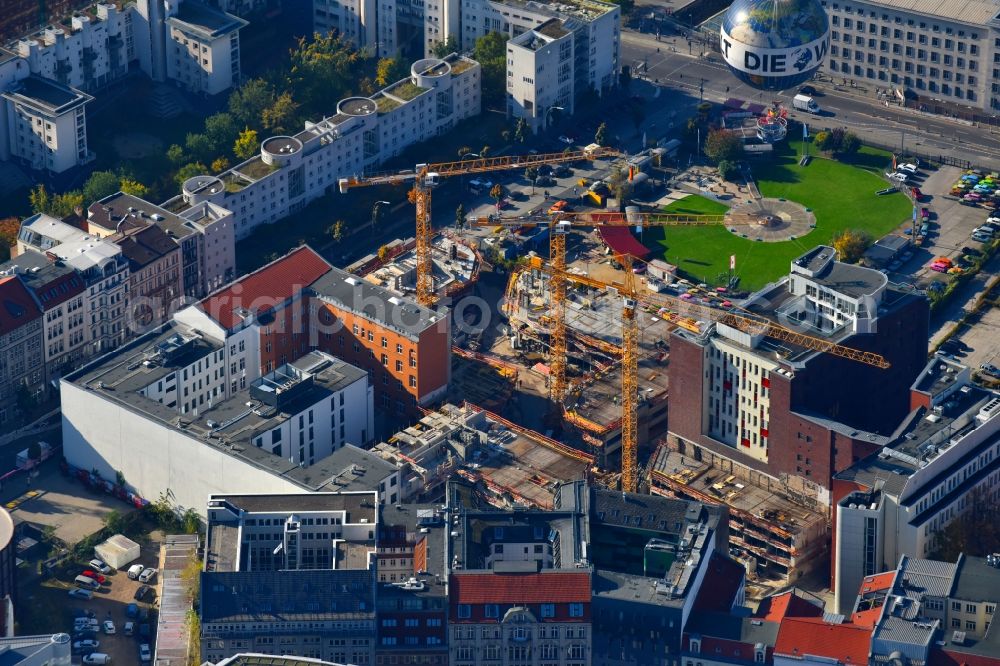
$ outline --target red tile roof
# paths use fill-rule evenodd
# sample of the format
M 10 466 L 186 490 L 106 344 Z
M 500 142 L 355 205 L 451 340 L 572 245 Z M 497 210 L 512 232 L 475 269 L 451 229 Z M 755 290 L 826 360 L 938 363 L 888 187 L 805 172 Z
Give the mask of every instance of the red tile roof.
M 0 335 L 5 335 L 41 316 L 41 312 L 36 302 L 18 277 L 12 276 L 0 278 Z
M 887 590 L 891 589 L 896 575 L 896 571 L 890 571 L 865 577 L 862 582 L 860 587 L 859 594 L 863 594 L 878 591 Z
M 932 647 L 930 653 L 928 660 L 928 666 L 1000 666 L 1000 655 L 977 654 L 968 652 L 962 652 L 955 649 L 945 649 L 938 647 Z
M 745 579 L 745 569 L 743 565 L 717 552 L 712 554 L 705 578 L 698 592 L 693 609 L 697 611 L 706 611 L 729 612 L 732 608 L 736 596 Z
M 793 590 L 764 599 L 761 603 L 755 615 L 767 621 L 779 622 L 788 617 L 821 617 L 824 612 L 822 608 L 797 595 Z
M 449 588 L 452 604 L 496 604 L 589 603 L 591 599 L 591 582 L 589 573 L 552 571 L 548 572 L 525 574 L 484 573 L 453 574 L 450 578 Z
M 74 273 L 70 273 L 58 277 L 54 280 L 34 290 L 36 296 L 41 303 L 43 309 L 48 311 L 84 292 L 86 288 L 81 278 Z
M 599 227 L 599 234 L 603 242 L 616 254 L 621 255 L 628 254 L 639 259 L 646 259 L 651 255 L 651 251 L 636 239 L 628 227 L 609 227 Z
M 257 312 L 261 312 L 290 298 L 329 271 L 331 267 L 322 257 L 308 246 L 301 246 L 286 255 L 224 287 L 202 301 L 201 305 L 209 315 L 227 329 L 235 328 L 243 319 L 234 312 L 239 308 L 252 309 Z
M 872 629 L 848 623 L 834 624 L 826 622 L 821 618 L 785 618 L 781 623 L 774 649 L 775 655 L 787 655 L 795 657 L 810 655 L 835 659 L 838 663 L 862 666 L 868 664 L 872 632 Z

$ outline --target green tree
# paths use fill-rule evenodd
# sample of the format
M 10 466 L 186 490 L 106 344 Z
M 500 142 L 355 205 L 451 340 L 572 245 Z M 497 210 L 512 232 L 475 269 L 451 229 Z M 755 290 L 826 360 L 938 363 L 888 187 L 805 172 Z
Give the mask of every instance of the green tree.
M 981 489 L 972 490 L 967 509 L 955 517 L 936 534 L 934 559 L 953 562 L 962 554 L 980 557 L 1000 551 L 1000 523 L 996 519 L 1000 506 L 999 502 Z
M 235 140 L 239 133 L 239 127 L 232 114 L 225 112 L 220 112 L 207 117 L 204 124 L 205 131 L 204 132 L 211 142 L 216 151 L 228 149 Z
M 339 219 L 327 229 L 328 233 L 335 243 L 340 243 L 343 238 L 345 225 L 344 221 Z
M 728 160 L 721 160 L 717 166 L 720 177 L 724 180 L 731 181 L 738 174 L 738 168 L 736 164 Z
M 840 154 L 849 156 L 855 154 L 860 150 L 862 143 L 859 137 L 855 134 L 851 132 L 845 132 L 842 139 L 839 151 Z
M 201 526 L 200 518 L 195 510 L 189 508 L 184 512 L 182 519 L 183 529 L 186 534 L 196 534 L 200 532 Z
M 597 128 L 595 134 L 594 142 L 601 146 L 607 146 L 607 126 L 605 122 L 601 122 L 601 124 Z
M 514 139 L 516 143 L 525 143 L 527 137 L 530 132 L 526 119 L 522 117 L 517 120 L 514 132 Z
M 388 258 L 389 250 L 388 246 L 383 245 L 378 248 L 377 257 L 380 262 L 384 262 Z
M 460 230 L 465 228 L 467 220 L 467 214 L 463 204 L 459 203 L 456 209 L 456 228 Z
M 866 232 L 853 229 L 846 229 L 841 232 L 832 238 L 832 244 L 838 255 L 839 260 L 846 263 L 855 263 L 861 258 L 864 252 L 871 243 L 871 238 Z
M 119 189 L 124 193 L 141 198 L 148 196 L 150 190 L 144 184 L 130 177 L 121 177 L 119 184 Z
M 742 140 L 737 134 L 728 131 L 719 129 L 709 131 L 705 140 L 704 153 L 708 158 L 717 164 L 722 161 L 734 161 L 738 160 L 743 151 Z
M 188 154 L 191 160 L 198 161 L 210 161 L 215 149 L 210 139 L 205 134 L 199 133 L 189 133 L 186 135 L 185 146 Z
M 458 149 L 457 154 L 460 159 L 466 155 L 472 152 L 471 148 L 467 146 L 463 146 Z
M 85 200 L 89 202 L 94 202 L 116 193 L 120 188 L 120 178 L 114 173 L 110 171 L 94 171 L 83 185 L 83 195 Z
M 211 166 L 211 173 L 220 173 L 225 171 L 230 168 L 230 163 L 229 159 L 224 156 L 219 157 L 212 161 Z
M 230 95 L 228 102 L 229 112 L 236 123 L 249 127 L 261 127 L 263 111 L 273 103 L 275 96 L 274 88 L 266 81 L 260 78 L 255 78 L 247 81 Z
M 607 180 L 608 186 L 618 203 L 620 210 L 624 210 L 624 208 L 633 188 L 632 183 L 628 177 L 628 170 L 618 166 L 612 168 Z
M 64 193 L 55 195 L 52 200 L 52 204 L 49 213 L 55 217 L 64 218 L 74 213 L 78 208 L 82 209 L 84 202 L 84 195 L 78 189 Z
M 298 105 L 292 98 L 288 92 L 284 92 L 275 99 L 274 103 L 263 111 L 262 116 L 262 120 L 264 127 L 280 133 L 288 133 L 294 126 L 297 117 Z
M 457 53 L 459 50 L 459 46 L 457 40 L 454 35 L 449 35 L 445 40 L 441 40 L 435 43 L 432 48 L 433 55 L 438 58 L 443 58 L 452 53 Z
M 50 213 L 52 206 L 52 198 L 44 184 L 39 184 L 30 191 L 29 198 L 33 213 Z
M 813 142 L 817 149 L 826 151 L 831 149 L 831 142 L 832 136 L 830 132 L 824 130 L 819 132 L 814 135 Z
M 504 191 L 503 186 L 498 183 L 494 184 L 489 193 L 492 198 L 496 201 L 496 204 L 499 208 L 499 203 L 503 196 Z
M 208 173 L 207 167 L 203 164 L 199 162 L 193 162 L 183 166 L 175 173 L 175 181 L 180 187 L 187 179 Z
M 113 509 L 103 517 L 102 521 L 106 529 L 113 534 L 117 534 L 121 532 L 124 526 L 124 519 L 122 515 L 119 511 Z
M 534 166 L 530 166 L 525 169 L 524 175 L 526 179 L 530 181 L 532 185 L 532 195 L 534 193 L 536 182 L 539 176 L 539 171 L 538 167 Z
M 234 144 L 233 149 L 234 154 L 241 159 L 245 160 L 249 159 L 260 150 L 260 144 L 257 132 L 258 131 L 248 128 L 240 133 Z
M 483 100 L 489 105 L 496 106 L 504 102 L 506 94 L 506 48 L 507 36 L 498 32 L 491 32 L 477 39 L 473 52 L 473 58 L 480 63 L 482 74 L 481 85 Z
M 301 38 L 290 54 L 289 72 L 286 79 L 287 89 L 301 105 L 303 111 L 307 116 L 327 112 L 331 101 L 342 97 L 357 83 L 357 74 L 363 63 L 363 55 L 348 42 L 333 34 L 315 35 L 309 39 Z
M 381 87 L 385 87 L 406 77 L 406 66 L 399 58 L 393 57 L 384 57 L 379 59 L 376 65 L 375 84 Z
M 173 165 L 178 166 L 186 161 L 186 156 L 183 147 L 177 144 L 173 144 L 166 150 L 166 157 Z
M 488 145 L 484 145 L 480 150 L 478 154 L 483 159 L 487 158 L 492 148 Z

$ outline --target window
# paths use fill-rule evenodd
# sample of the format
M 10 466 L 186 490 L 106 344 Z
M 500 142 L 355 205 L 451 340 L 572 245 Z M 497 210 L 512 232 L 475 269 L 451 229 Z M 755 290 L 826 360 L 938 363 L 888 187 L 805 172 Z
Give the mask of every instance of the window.
M 582 603 L 571 603 L 569 606 L 569 615 L 576 618 L 583 617 L 584 614 L 583 609 L 584 608 Z
M 975 621 L 966 621 L 965 625 L 965 629 L 968 631 L 976 632 L 976 627 L 977 625 Z
M 460 604 L 458 607 L 458 617 L 462 619 L 467 619 L 471 617 L 471 606 L 468 604 Z
M 952 611 L 955 612 L 961 612 L 961 603 L 953 600 L 952 605 Z
M 994 604 L 986 604 L 985 608 L 985 612 L 987 615 L 991 615 L 995 613 L 996 605 Z
M 499 606 L 495 604 L 485 604 L 485 616 L 488 618 L 499 618 Z
M 554 604 L 541 604 L 541 618 L 550 618 L 554 617 L 555 613 L 555 608 Z
M 971 604 L 967 603 L 966 606 L 965 612 L 971 614 L 976 614 L 978 610 L 977 605 L 975 604 Z

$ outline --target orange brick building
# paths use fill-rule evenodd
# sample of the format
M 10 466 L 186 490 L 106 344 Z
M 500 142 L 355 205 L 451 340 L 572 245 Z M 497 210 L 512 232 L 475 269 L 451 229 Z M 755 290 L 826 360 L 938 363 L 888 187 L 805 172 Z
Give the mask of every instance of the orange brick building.
M 310 286 L 313 344 L 322 350 L 368 370 L 375 391 L 375 407 L 412 415 L 418 414 L 418 408 L 444 397 L 450 378 L 450 354 L 451 342 L 450 319 L 446 313 L 438 313 L 334 267 Z
M 254 337 L 246 346 L 259 352 L 259 374 L 265 374 L 318 348 L 368 371 L 377 409 L 413 416 L 419 414 L 419 408 L 444 397 L 450 378 L 451 331 L 448 314 L 435 312 L 332 266 L 308 246 L 302 246 L 268 265 L 231 283 L 202 301 L 202 310 L 226 331 L 226 338 Z

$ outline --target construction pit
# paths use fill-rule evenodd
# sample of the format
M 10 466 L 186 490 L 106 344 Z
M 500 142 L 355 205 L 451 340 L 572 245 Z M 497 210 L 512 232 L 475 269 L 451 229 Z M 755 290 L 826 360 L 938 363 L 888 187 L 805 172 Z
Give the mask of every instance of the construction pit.
M 597 279 L 612 286 L 603 288 L 573 283 L 572 277 L 568 278 L 565 307 L 567 338 L 567 394 L 563 403 L 563 427 L 559 439 L 594 456 L 598 466 L 609 471 L 619 469 L 621 446 L 621 357 L 623 300 L 613 285 L 624 285 L 625 275 L 617 265 L 601 253 L 594 234 L 582 235 L 583 245 L 567 267 L 567 273 Z M 669 335 L 679 325 L 699 330 L 702 325 L 692 319 L 680 318 L 660 308 L 645 304 L 640 300 L 638 313 L 639 333 L 639 355 L 638 364 L 639 398 L 637 413 L 639 448 L 650 450 L 656 438 L 665 432 L 667 423 Z M 521 372 L 540 377 L 547 387 L 549 338 L 553 324 L 548 273 L 524 269 L 512 275 L 504 299 L 510 330 L 506 347 L 522 366 Z

